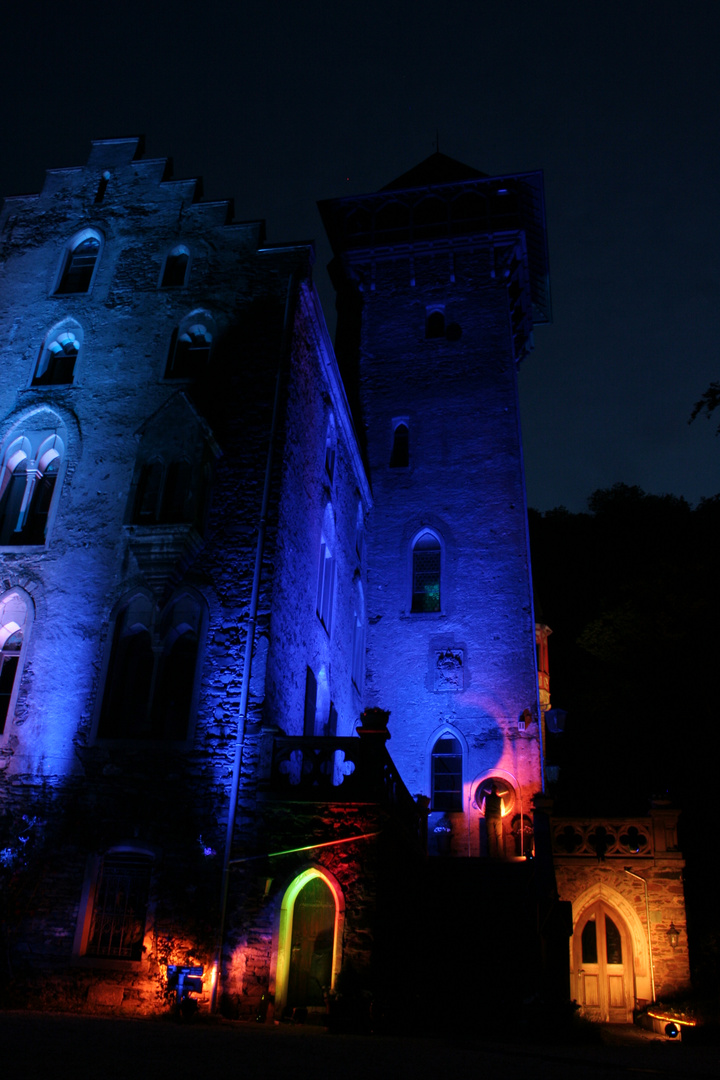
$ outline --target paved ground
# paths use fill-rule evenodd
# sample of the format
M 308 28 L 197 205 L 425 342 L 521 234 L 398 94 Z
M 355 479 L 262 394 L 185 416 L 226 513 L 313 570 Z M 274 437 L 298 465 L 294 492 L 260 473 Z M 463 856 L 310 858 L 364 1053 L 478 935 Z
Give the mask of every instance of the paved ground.
M 560 1046 L 509 1045 L 478 1041 L 459 1031 L 457 1039 L 414 1039 L 330 1035 L 319 1029 L 260 1026 L 224 1022 L 180 1025 L 170 1022 L 133 1020 L 19 1012 L 0 1012 L 0 1059 L 3 1077 L 18 1080 L 116 1080 L 156 1080 L 216 1077 L 219 1072 L 243 1080 L 332 1080 L 373 1080 L 387 1077 L 393 1080 L 555 1080 L 641 1080 L 677 1080 L 720 1076 L 720 1048 L 665 1041 L 630 1028 L 607 1027 L 602 1042 Z

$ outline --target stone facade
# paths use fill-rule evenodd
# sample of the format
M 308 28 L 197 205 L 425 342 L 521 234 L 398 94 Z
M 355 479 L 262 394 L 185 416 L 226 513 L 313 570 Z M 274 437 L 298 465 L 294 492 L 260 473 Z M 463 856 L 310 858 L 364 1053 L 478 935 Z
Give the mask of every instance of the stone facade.
M 573 936 L 570 942 L 571 995 L 590 1018 L 609 1020 L 613 1002 L 595 996 L 596 966 L 607 969 L 599 976 L 626 982 L 629 1012 L 658 1000 L 674 999 L 690 987 L 688 943 L 683 886 L 684 862 L 677 841 L 677 810 L 656 807 L 647 818 L 623 819 L 553 819 L 552 830 L 554 860 L 559 895 L 573 906 Z M 621 964 L 609 964 L 607 952 L 588 964 L 588 949 L 582 938 L 588 920 L 597 923 L 608 916 L 619 929 L 623 944 Z
M 550 705 L 546 628 L 534 622 L 517 390 L 517 365 L 531 346 L 533 323 L 549 318 L 542 182 L 538 173 L 491 179 L 438 154 L 379 193 L 321 205 L 335 253 L 340 373 L 312 283 L 309 245 L 267 246 L 262 222 L 235 223 L 230 204 L 201 202 L 198 180 L 173 181 L 168 161 L 143 161 L 139 139 L 96 141 L 85 167 L 50 171 L 39 195 L 8 198 L 0 211 L 0 825 L 6 1002 L 48 1007 L 154 1014 L 172 1001 L 168 964 L 203 969 L 201 999 L 244 1019 L 330 1013 L 356 1029 L 368 1024 L 370 993 L 378 1015 L 462 1006 L 469 1014 L 502 1000 L 511 1012 L 547 986 L 551 952 L 566 972 L 561 899 L 574 907 L 573 993 L 582 993 L 578 938 L 592 915 L 601 943 L 613 940 L 613 912 L 633 957 L 623 1008 L 683 988 L 687 969 L 680 860 L 671 814 L 600 833 L 592 823 L 552 822 L 532 811 L 542 788 L 542 716 Z

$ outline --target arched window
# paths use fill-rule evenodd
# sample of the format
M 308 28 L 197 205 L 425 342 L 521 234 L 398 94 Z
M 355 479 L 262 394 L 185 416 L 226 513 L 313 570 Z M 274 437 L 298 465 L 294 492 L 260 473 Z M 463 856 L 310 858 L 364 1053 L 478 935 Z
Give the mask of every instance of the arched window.
M 331 630 L 336 570 L 336 561 L 329 543 L 323 538 L 321 542 L 318 576 L 316 611 L 329 635 Z
M 53 385 L 72 385 L 75 365 L 82 342 L 82 330 L 76 322 L 69 320 L 49 332 L 42 346 L 32 381 L 32 386 Z
M 189 259 L 189 250 L 184 246 L 177 246 L 168 254 L 164 265 L 161 283 L 161 287 L 166 288 L 184 286 L 186 282 Z
M 365 523 L 362 505 L 358 504 L 355 535 L 355 548 L 358 561 L 362 564 L 364 560 L 365 552 Z
M 436 536 L 428 531 L 424 531 L 415 540 L 412 550 L 412 612 L 440 612 L 441 546 Z
M 34 432 L 31 439 L 25 436 L 16 437 L 5 451 L 0 482 L 0 546 L 41 545 L 45 543 L 49 516 L 60 468 L 64 454 L 64 444 L 59 435 Z
M 355 608 L 353 616 L 352 655 L 352 681 L 358 692 L 362 691 L 364 678 L 365 664 L 365 622 L 362 589 L 358 581 L 356 585 L 355 598 Z
M 428 309 L 426 316 L 426 338 L 444 338 L 446 333 L 445 324 L 445 315 L 443 309 Z
M 101 238 L 99 233 L 88 229 L 76 235 L 70 243 L 63 257 L 63 264 L 58 285 L 55 290 L 56 294 L 68 294 L 87 293 L 90 288 L 98 260 L 101 248 Z
M 409 462 L 409 432 L 408 425 L 404 422 L 400 422 L 395 426 L 393 436 L 393 445 L 389 464 L 391 468 L 403 468 L 408 466 Z
M 198 312 L 176 330 L 172 338 L 165 378 L 193 378 L 200 375 L 209 362 L 213 341 L 212 327 L 202 312 Z
M 462 760 L 462 747 L 460 741 L 449 733 L 444 733 L 438 738 L 433 747 L 431 758 L 431 805 L 433 811 L 461 811 L 463 807 Z
M 7 721 L 12 717 L 19 684 L 22 651 L 32 620 L 32 603 L 22 590 L 11 590 L 0 597 L 0 735 L 4 734 Z
M 334 419 L 331 413 L 329 420 L 326 434 L 325 453 L 325 472 L 331 485 L 334 479 L 336 456 L 336 436 Z
M 98 738 L 177 741 L 186 741 L 189 734 L 198 674 L 199 647 L 206 621 L 205 607 L 197 596 L 182 592 L 172 599 L 162 612 L 158 611 L 153 600 L 142 593 L 132 597 L 121 610 L 116 619 L 97 734 Z

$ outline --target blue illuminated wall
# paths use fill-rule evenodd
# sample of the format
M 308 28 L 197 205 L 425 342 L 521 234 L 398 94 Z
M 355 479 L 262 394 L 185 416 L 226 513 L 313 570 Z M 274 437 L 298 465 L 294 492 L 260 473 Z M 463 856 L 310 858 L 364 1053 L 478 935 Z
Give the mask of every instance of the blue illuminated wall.
M 391 751 L 410 790 L 432 796 L 432 750 L 438 738 L 450 737 L 462 751 L 462 807 L 449 813 L 455 854 L 477 854 L 482 844 L 476 786 L 493 775 L 511 786 L 514 802 L 506 823 L 531 810 L 531 796 L 542 786 L 535 641 L 516 366 L 531 346 L 533 320 L 548 318 L 540 177 L 488 178 L 439 154 L 377 194 L 320 204 L 336 255 L 333 267 L 338 296 L 338 355 L 349 383 L 356 382 L 359 414 L 364 426 L 374 505 L 368 528 L 368 702 L 390 710 Z M 424 535 L 439 548 L 441 594 L 422 605 L 413 582 L 415 542 Z M 395 445 L 398 424 L 405 428 L 402 447 Z M 431 833 L 441 815 L 431 813 Z
M 356 619 L 364 619 L 365 561 L 355 536 L 370 507 L 370 495 L 344 392 L 311 278 L 312 250 L 308 245 L 267 246 L 262 222 L 234 223 L 229 202 L 202 202 L 199 180 L 174 180 L 167 160 L 143 160 L 139 139 L 96 141 L 86 166 L 49 171 L 40 194 L 7 198 L 0 214 L 4 269 L 0 309 L 0 471 L 1 660 L 16 672 L 0 742 L 0 817 L 4 871 L 31 870 L 31 852 L 44 866 L 43 904 L 13 930 L 11 949 L 32 950 L 37 971 L 75 964 L 68 1006 L 91 1003 L 97 963 L 87 954 L 98 869 L 108 852 L 151 860 L 157 911 L 147 924 L 139 973 L 118 958 L 115 977 L 140 978 L 136 1007 L 155 1009 L 163 962 L 193 948 L 210 967 L 208 921 L 216 911 L 244 667 L 244 650 L 276 388 L 278 406 L 244 745 L 238 838 L 243 847 L 256 842 L 255 797 L 262 770 L 263 731 L 302 734 L 306 726 L 306 672 L 311 670 L 317 686 L 312 733 L 350 735 L 363 705 L 363 681 L 352 676 Z M 323 540 L 332 552 L 334 573 L 327 618 L 318 616 L 318 567 Z M 242 924 L 262 906 L 264 883 L 253 879 L 231 896 L 231 905 L 245 905 Z M 267 984 L 269 942 L 261 942 L 256 963 Z M 177 640 L 187 643 L 174 668 L 168 658 Z M 177 685 L 184 687 L 182 709 L 175 703 Z

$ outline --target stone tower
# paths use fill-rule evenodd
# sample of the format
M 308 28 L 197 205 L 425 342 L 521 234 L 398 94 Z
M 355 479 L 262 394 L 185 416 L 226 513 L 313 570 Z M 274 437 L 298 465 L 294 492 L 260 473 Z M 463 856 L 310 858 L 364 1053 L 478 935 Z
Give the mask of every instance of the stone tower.
M 532 795 L 541 788 L 541 738 L 531 580 L 517 382 L 517 366 L 532 345 L 533 323 L 550 320 L 542 176 L 539 172 L 491 178 L 437 152 L 377 193 L 322 202 L 320 208 L 335 254 L 331 269 L 338 296 L 337 352 L 365 440 L 375 507 L 368 525 L 368 600 L 367 701 L 390 711 L 391 752 L 410 791 L 430 796 L 430 847 L 462 856 L 501 852 L 510 857 L 526 853 Z M 494 785 L 502 800 L 502 835 L 485 821 L 486 798 Z

